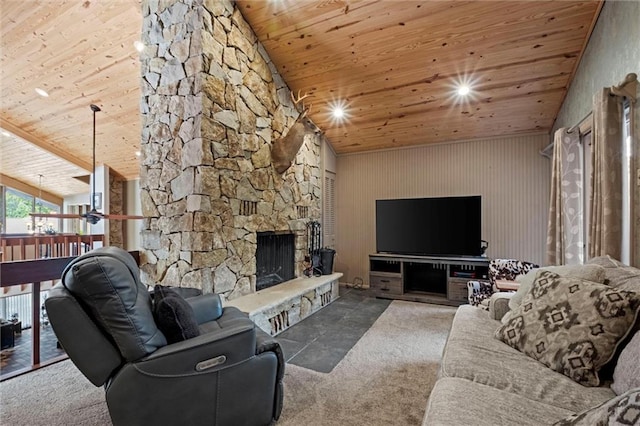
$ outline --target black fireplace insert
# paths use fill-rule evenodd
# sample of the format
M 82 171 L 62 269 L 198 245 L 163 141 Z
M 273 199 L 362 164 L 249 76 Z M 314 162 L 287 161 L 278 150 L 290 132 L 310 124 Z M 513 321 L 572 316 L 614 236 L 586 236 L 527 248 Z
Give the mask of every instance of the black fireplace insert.
M 257 234 L 257 246 L 256 259 L 257 263 L 256 276 L 256 290 L 264 289 L 295 278 L 295 236 L 291 233 L 261 232 Z

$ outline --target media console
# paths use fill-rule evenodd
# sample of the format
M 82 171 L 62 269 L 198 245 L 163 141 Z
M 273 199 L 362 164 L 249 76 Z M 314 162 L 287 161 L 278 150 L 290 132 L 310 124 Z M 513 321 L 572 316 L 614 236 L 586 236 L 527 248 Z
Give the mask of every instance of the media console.
M 488 271 L 489 259 L 482 257 L 447 257 L 402 255 L 384 254 L 380 253 L 369 255 L 370 275 L 370 287 L 378 297 L 458 306 L 468 301 L 467 281 L 474 280 L 488 282 Z

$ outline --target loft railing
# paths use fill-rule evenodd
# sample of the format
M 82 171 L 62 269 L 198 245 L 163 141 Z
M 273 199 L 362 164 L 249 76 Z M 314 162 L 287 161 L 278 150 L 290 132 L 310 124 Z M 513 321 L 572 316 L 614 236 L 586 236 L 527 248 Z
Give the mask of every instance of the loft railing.
M 31 297 L 31 305 L 32 349 L 31 354 L 32 362 L 30 367 L 19 370 L 0 376 L 0 380 L 4 380 L 68 358 L 64 355 L 41 361 L 40 352 L 41 322 L 41 292 L 43 283 L 58 282 L 64 269 L 76 256 L 64 257 L 6 262 L 0 262 L 0 285 L 3 294 L 9 289 L 9 293 L 15 292 L 16 286 L 20 286 L 21 294 L 28 293 Z M 139 264 L 139 251 L 132 251 L 131 254 Z
M 95 243 L 104 241 L 104 235 L 53 234 L 55 235 L 41 234 L 0 234 L 0 261 L 9 261 L 33 259 L 76 256 L 95 248 Z

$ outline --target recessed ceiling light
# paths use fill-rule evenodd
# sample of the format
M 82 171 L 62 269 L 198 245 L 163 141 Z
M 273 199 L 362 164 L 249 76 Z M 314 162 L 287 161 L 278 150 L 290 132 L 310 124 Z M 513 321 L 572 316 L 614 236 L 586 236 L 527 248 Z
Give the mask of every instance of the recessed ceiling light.
M 328 103 L 326 110 L 332 124 L 342 124 L 349 121 L 351 117 L 350 110 L 348 103 L 344 100 L 333 100 Z
M 447 85 L 449 89 L 449 100 L 452 106 L 459 105 L 467 105 L 472 102 L 478 100 L 479 94 L 483 91 L 479 80 L 472 75 L 466 73 L 464 74 L 458 74 L 457 77 L 452 77 L 451 81 Z
M 7 137 L 11 137 L 11 134 L 8 132 L 3 130 L 2 133 L 2 135 Z
M 463 96 L 465 96 L 469 94 L 471 90 L 469 86 L 465 84 L 459 86 L 457 91 L 458 95 Z
M 144 42 L 137 40 L 133 43 L 135 48 L 138 52 L 142 52 L 145 48 Z
M 49 95 L 46 91 L 40 88 L 36 88 L 35 91 L 37 94 L 43 97 L 48 97 Z
M 140 151 L 136 151 L 135 154 L 138 158 L 141 154 L 141 152 Z

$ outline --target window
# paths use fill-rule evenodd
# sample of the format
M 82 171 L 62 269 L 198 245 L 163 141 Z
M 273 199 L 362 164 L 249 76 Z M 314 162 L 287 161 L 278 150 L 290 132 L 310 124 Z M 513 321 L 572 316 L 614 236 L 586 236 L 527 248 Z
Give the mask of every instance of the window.
M 627 98 L 624 103 L 623 124 L 623 134 L 622 165 L 623 169 L 622 178 L 622 236 L 621 261 L 627 264 L 631 264 L 632 220 L 631 216 L 632 212 L 632 159 L 631 155 L 632 151 L 631 134 L 631 105 Z
M 632 150 L 631 135 L 631 110 L 629 102 L 625 99 L 623 118 L 622 161 L 622 233 L 621 262 L 631 265 L 631 225 L 632 221 L 631 217 L 632 175 L 632 159 L 631 154 Z M 592 173 L 592 144 L 591 119 L 580 126 L 582 179 L 583 227 L 584 242 L 583 253 L 583 260 L 588 258 L 590 220 L 591 216 L 590 207 L 590 200 Z
M 581 132 L 580 138 L 582 172 L 582 191 L 583 223 L 583 250 L 580 263 L 583 263 L 588 257 L 589 237 L 590 215 L 590 200 L 592 169 L 591 161 L 592 149 L 591 137 L 592 137 L 591 129 L 590 127 L 586 130 L 586 134 Z
M 4 214 L 2 222 L 2 232 L 9 234 L 17 234 L 32 233 L 36 232 L 43 233 L 47 231 L 59 232 L 60 228 L 60 220 L 56 219 L 46 219 L 34 218 L 29 214 L 33 212 L 48 213 L 60 213 L 60 206 L 46 201 L 9 187 L 4 187 L 3 205 L 0 209 Z
M 9 233 L 27 233 L 33 230 L 33 220 L 28 214 L 34 211 L 34 198 L 27 194 L 10 188 L 6 188 L 5 195 L 5 215 L 6 219 L 4 228 L 4 232 Z
M 36 231 L 41 233 L 46 231 L 49 232 L 53 232 L 57 233 L 60 232 L 60 220 L 51 218 L 35 218 L 35 227 Z M 60 207 L 54 204 L 38 198 L 35 198 L 35 211 L 41 213 L 60 213 Z

